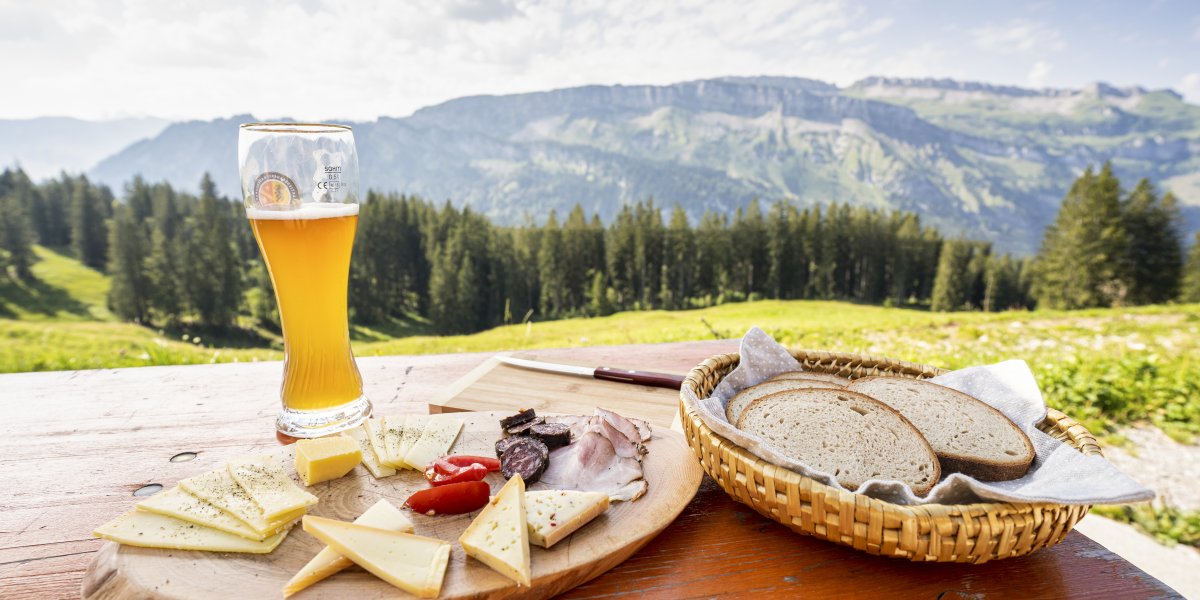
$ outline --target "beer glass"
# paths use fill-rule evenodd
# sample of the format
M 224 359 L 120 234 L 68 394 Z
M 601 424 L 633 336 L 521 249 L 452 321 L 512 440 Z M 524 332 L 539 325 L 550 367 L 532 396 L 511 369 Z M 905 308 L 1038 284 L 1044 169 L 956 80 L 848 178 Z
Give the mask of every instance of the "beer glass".
M 296 438 L 318 437 L 356 426 L 371 413 L 371 404 L 363 393 L 361 377 L 350 347 L 347 310 L 348 275 L 358 216 L 358 161 L 351 127 L 338 125 L 285 123 L 253 123 L 241 125 L 239 139 L 240 174 L 246 214 L 274 285 L 284 340 L 284 370 L 281 391 L 282 408 L 275 423 L 279 433 Z

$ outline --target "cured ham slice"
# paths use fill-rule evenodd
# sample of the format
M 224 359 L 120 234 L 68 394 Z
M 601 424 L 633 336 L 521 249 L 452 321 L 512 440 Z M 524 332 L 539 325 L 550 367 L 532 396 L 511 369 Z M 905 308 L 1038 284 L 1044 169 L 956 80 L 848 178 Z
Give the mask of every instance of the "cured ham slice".
M 610 411 L 598 408 L 595 415 L 588 417 L 552 417 L 547 420 L 566 424 L 571 427 L 573 442 L 551 452 L 548 466 L 540 479 L 541 485 L 557 489 L 569 489 L 606 493 L 613 501 L 633 501 L 646 493 L 648 485 L 644 478 L 640 458 L 646 451 L 643 445 L 643 430 L 649 439 L 649 424 L 642 429 L 634 422 Z

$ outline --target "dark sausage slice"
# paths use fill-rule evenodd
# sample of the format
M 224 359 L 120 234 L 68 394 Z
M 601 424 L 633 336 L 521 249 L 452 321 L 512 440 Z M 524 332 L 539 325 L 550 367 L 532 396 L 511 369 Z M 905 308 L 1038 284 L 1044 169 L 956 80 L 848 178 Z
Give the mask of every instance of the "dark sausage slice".
M 522 437 L 506 437 L 498 440 L 495 445 L 496 456 L 501 457 L 506 450 L 514 444 L 522 439 Z
M 544 420 L 540 418 L 535 419 L 506 428 L 506 432 L 510 435 L 515 436 L 525 436 L 529 435 L 529 431 L 533 426 L 544 422 Z
M 524 409 L 514 415 L 500 419 L 500 425 L 502 429 L 507 429 L 516 425 L 531 421 L 536 417 L 535 409 Z
M 570 434 L 570 427 L 562 423 L 545 423 L 544 422 L 530 426 L 530 436 L 543 442 L 551 450 L 568 445 L 571 441 Z
M 527 437 L 519 437 L 501 456 L 501 472 L 506 478 L 510 478 L 515 474 L 519 473 L 527 484 L 536 482 L 547 466 L 549 457 L 549 450 L 545 444 L 538 440 Z

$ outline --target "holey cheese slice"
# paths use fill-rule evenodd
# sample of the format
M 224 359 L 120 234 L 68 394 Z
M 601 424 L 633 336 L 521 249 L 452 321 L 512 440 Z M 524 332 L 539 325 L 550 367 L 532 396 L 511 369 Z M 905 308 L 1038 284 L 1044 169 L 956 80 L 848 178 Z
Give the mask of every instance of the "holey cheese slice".
M 93 532 L 95 536 L 131 546 L 184 550 L 265 554 L 275 549 L 287 535 L 287 529 L 258 542 L 233 534 L 155 513 L 134 509 L 101 526 Z
M 325 547 L 284 585 L 283 592 L 284 596 L 290 596 L 324 579 L 337 573 L 353 564 L 351 560 L 343 556 L 331 547 Z M 381 499 L 356 519 L 353 524 L 385 530 L 413 534 L 414 528 L 412 523 L 404 514 L 385 499 Z
M 403 454 L 400 450 L 407 418 L 400 416 L 382 417 L 382 425 L 384 440 L 384 456 L 382 462 L 387 465 L 398 469 L 407 467 L 403 460 Z
M 422 470 L 437 458 L 448 453 L 458 436 L 463 426 L 463 419 L 441 415 L 430 416 L 426 423 L 420 437 L 406 453 L 403 460 L 412 468 Z
M 433 598 L 439 594 L 449 559 L 451 544 L 445 541 L 313 516 L 304 516 L 303 528 L 337 552 L 378 577 L 418 597 Z
M 424 428 L 431 416 L 425 415 L 408 415 L 405 419 L 399 445 L 396 451 L 397 455 L 393 461 L 397 466 L 397 468 L 408 468 L 417 469 L 418 467 L 410 465 L 404 461 L 404 457 L 422 435 Z M 422 465 L 420 469 L 425 468 Z
M 229 473 L 227 468 L 222 468 L 179 481 L 179 486 L 189 493 L 208 502 L 232 515 L 262 535 L 271 535 L 277 532 L 305 513 L 304 507 L 274 520 L 266 519 L 261 509 Z
M 531 586 L 531 569 L 524 483 L 520 475 L 515 474 L 472 522 L 459 539 L 466 554 L 484 563 L 494 570 L 525 586 Z
M 259 533 L 238 519 L 210 503 L 194 496 L 177 486 L 177 487 L 157 493 L 137 504 L 139 509 L 164 515 L 219 530 L 259 542 L 267 536 Z
M 287 475 L 272 454 L 253 457 L 248 457 L 232 461 L 226 465 L 231 475 L 261 509 L 265 518 L 270 521 L 306 508 L 317 503 L 319 498 L 298 487 Z
M 526 492 L 526 515 L 530 543 L 548 548 L 580 528 L 604 512 L 609 505 L 609 496 L 605 493 L 570 490 L 540 490 Z
M 369 438 L 371 434 L 363 427 L 358 427 L 347 430 L 344 434 L 353 438 L 358 444 L 361 450 L 362 456 L 362 463 L 376 479 L 392 476 L 396 474 L 396 469 L 382 464 L 377 456 Z

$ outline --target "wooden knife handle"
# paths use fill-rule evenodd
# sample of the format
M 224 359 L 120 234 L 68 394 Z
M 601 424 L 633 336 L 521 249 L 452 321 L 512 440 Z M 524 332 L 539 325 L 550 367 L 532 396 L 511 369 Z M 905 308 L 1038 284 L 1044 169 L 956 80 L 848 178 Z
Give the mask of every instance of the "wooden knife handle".
M 686 376 L 681 375 L 621 369 L 615 369 L 607 367 L 597 367 L 593 374 L 594 378 L 603 380 L 679 390 Z

